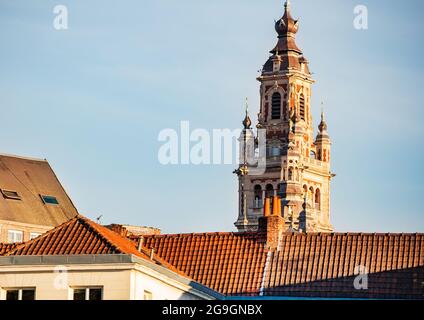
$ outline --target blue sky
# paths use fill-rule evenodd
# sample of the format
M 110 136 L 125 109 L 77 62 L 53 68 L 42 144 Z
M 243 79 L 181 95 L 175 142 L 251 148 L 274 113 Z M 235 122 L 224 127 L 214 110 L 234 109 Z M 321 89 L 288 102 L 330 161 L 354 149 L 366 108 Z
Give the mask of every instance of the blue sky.
M 231 165 L 207 166 L 161 166 L 157 159 L 159 130 L 178 127 L 181 120 L 189 120 L 192 128 L 238 128 L 242 119 L 244 97 L 249 97 L 252 113 L 257 113 L 259 98 L 258 72 L 276 41 L 273 21 L 282 15 L 283 1 L 224 0 L 204 1 L 195 0 L 91 1 L 70 1 L 0 0 L 0 101 L 1 127 L 0 152 L 47 158 L 59 176 L 81 213 L 93 218 L 102 214 L 104 223 L 122 223 L 156 226 L 167 232 L 231 231 L 237 215 L 237 182 Z M 424 1 L 292 0 L 292 13 L 301 20 L 297 43 L 309 60 L 316 82 L 313 93 L 313 112 L 317 125 L 321 100 L 325 101 L 329 131 L 333 141 L 333 170 L 337 175 L 332 184 L 332 221 L 337 231 L 390 232 L 424 232 L 423 142 L 424 132 L 422 122 L 424 118 L 422 92 L 424 47 L 422 38 Z M 69 13 L 69 30 L 59 32 L 53 28 L 53 7 L 58 4 L 67 5 Z M 367 5 L 369 12 L 369 29 L 361 32 L 353 28 L 353 8 L 359 4 Z

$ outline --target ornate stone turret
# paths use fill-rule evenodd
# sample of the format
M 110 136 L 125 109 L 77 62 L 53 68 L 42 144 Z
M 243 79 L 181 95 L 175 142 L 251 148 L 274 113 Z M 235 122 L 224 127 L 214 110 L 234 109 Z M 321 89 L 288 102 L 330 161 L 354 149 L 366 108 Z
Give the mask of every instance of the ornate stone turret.
M 237 170 L 239 181 L 239 198 L 240 202 L 239 217 L 235 225 L 241 231 L 258 229 L 258 218 L 262 216 L 262 209 L 266 198 L 277 196 L 281 201 L 281 215 L 285 220 L 285 230 L 312 232 L 329 232 L 333 230 L 330 221 L 330 181 L 333 176 L 330 171 L 330 141 L 327 131 L 327 126 L 323 115 L 316 140 L 314 134 L 311 107 L 311 91 L 314 81 L 309 70 L 308 62 L 296 42 L 296 35 L 299 29 L 299 22 L 292 17 L 290 2 L 286 1 L 284 15 L 274 24 L 277 35 L 277 43 L 270 52 L 271 54 L 264 66 L 261 74 L 257 79 L 260 83 L 260 107 L 257 128 L 266 129 L 266 170 L 262 175 L 242 174 L 242 172 L 249 172 L 249 166 L 242 166 Z M 254 139 L 251 135 L 251 120 L 247 112 L 243 124 L 244 128 L 241 140 Z
M 327 131 L 328 127 L 326 122 L 324 118 L 324 113 L 322 110 L 321 117 L 321 121 L 318 127 L 319 131 L 315 140 L 315 144 L 317 149 L 317 159 L 326 162 L 330 162 L 331 142 L 329 135 Z

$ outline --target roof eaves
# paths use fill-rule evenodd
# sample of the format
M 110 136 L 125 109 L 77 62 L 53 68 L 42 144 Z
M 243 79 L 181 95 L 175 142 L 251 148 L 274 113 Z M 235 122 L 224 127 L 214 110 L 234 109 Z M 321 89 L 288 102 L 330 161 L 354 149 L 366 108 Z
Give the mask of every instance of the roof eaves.
M 45 159 L 38 158 L 32 157 L 28 157 L 16 155 L 10 154 L 0 153 L 0 157 L 16 158 L 18 159 L 34 161 L 43 162 L 49 162 Z

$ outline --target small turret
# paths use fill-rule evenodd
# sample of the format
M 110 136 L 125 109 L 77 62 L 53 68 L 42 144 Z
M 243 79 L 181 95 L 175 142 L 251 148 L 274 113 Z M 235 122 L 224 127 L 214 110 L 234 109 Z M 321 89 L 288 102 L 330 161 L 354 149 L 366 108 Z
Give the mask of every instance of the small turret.
M 252 122 L 249 115 L 248 108 L 248 101 L 246 97 L 246 104 L 245 113 L 245 117 L 242 123 L 245 130 L 250 129 L 251 129 Z
M 317 148 L 317 152 L 318 160 L 320 160 L 326 162 L 330 162 L 331 141 L 329 135 L 327 131 L 328 127 L 324 117 L 324 111 L 322 111 L 321 114 L 321 121 L 318 127 L 319 131 L 316 138 L 315 143 L 315 144 Z

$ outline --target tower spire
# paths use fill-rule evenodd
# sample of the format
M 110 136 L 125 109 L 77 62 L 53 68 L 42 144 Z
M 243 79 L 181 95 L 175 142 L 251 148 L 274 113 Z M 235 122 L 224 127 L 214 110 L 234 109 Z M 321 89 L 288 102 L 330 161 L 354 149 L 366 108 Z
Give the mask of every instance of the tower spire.
M 290 12 L 291 6 L 290 0 L 286 0 L 286 1 L 284 6 L 286 11 L 289 12 Z
M 327 129 L 327 124 L 325 120 L 324 111 L 323 102 L 321 102 L 321 121 L 318 128 L 319 128 L 319 131 L 322 135 L 322 133 L 326 133 Z
M 244 127 L 244 129 L 250 129 L 251 127 L 252 122 L 249 116 L 248 107 L 248 99 L 246 96 L 245 105 L 245 117 L 242 123 Z

